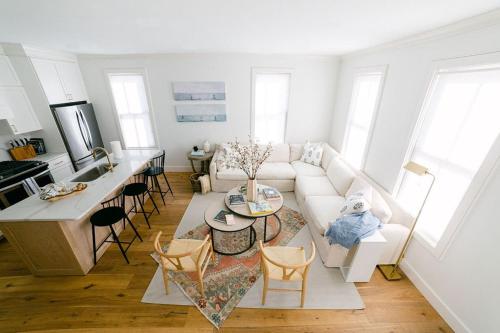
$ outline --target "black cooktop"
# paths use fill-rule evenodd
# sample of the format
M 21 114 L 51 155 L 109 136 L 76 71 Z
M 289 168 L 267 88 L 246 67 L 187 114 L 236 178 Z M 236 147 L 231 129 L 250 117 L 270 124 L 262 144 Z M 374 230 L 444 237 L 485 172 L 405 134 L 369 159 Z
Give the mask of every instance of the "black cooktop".
M 48 168 L 48 164 L 46 162 L 36 161 L 29 160 L 29 161 L 23 160 L 25 161 L 0 161 L 0 186 L 5 185 L 6 182 L 12 179 L 21 179 L 30 177 Z

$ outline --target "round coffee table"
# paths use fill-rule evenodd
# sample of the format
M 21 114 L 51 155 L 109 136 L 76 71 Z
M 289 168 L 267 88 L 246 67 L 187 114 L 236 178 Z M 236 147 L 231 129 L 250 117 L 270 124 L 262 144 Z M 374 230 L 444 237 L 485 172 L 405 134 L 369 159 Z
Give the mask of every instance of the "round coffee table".
M 245 217 L 234 214 L 233 213 L 235 225 L 227 225 L 226 223 L 214 220 L 214 217 L 222 210 L 230 211 L 224 202 L 218 202 L 209 206 L 205 211 L 204 217 L 206 223 L 210 228 L 212 247 L 215 253 L 226 255 L 238 255 L 250 249 L 254 244 L 256 240 L 256 232 L 253 225 L 256 220 L 254 217 Z M 242 250 L 235 252 L 224 252 L 216 248 L 216 244 L 214 238 L 214 232 L 230 233 L 241 232 L 247 229 L 249 229 L 249 246 Z
M 279 191 L 272 187 L 264 185 L 258 184 L 258 200 L 265 200 L 271 205 L 272 211 L 266 214 L 252 215 L 248 206 L 246 202 L 246 196 L 244 193 L 245 202 L 244 204 L 232 205 L 229 204 L 229 199 L 230 195 L 235 195 L 242 194 L 240 191 L 240 186 L 236 187 L 232 189 L 226 194 L 225 199 L 225 203 L 229 210 L 237 215 L 248 218 L 264 218 L 264 237 L 263 242 L 268 242 L 272 240 L 277 237 L 281 230 L 281 221 L 276 213 L 282 208 L 283 204 L 283 197 Z M 278 229 L 276 233 L 269 238 L 267 238 L 267 224 L 269 216 L 274 216 L 278 224 Z M 275 190 L 279 194 L 279 198 L 271 200 L 266 200 L 264 195 L 262 191 L 265 188 L 270 188 Z

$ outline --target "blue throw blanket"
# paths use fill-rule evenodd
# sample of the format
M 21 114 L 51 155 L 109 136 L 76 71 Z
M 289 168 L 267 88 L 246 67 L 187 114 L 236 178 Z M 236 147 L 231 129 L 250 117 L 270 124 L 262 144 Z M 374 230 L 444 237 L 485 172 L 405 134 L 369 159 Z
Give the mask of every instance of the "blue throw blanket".
M 382 227 L 382 224 L 378 218 L 373 215 L 369 210 L 365 212 L 356 214 L 356 213 L 346 215 L 339 218 L 330 226 L 325 235 L 328 239 L 330 244 L 339 244 L 344 247 L 349 249 L 360 242 L 360 240 L 373 234 L 377 229 Z

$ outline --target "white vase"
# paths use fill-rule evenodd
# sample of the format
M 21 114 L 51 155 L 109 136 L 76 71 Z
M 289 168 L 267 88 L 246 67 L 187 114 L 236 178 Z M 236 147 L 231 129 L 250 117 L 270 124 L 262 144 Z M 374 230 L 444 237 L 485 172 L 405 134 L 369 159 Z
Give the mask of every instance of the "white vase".
M 246 191 L 247 201 L 253 202 L 257 201 L 258 194 L 257 189 L 257 181 L 254 179 L 248 179 L 247 183 L 247 187 Z
M 207 154 L 210 150 L 210 143 L 207 141 L 205 141 L 203 145 L 203 149 Z

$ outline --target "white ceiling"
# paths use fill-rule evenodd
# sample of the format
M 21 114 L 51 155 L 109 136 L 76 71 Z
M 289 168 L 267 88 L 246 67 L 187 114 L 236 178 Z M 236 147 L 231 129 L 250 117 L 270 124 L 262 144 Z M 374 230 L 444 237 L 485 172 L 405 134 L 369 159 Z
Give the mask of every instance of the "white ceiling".
M 49 0 L 0 0 L 0 42 L 19 42 L 37 46 L 82 53 L 112 54 L 125 53 L 206 52 L 290 53 L 295 54 L 342 54 L 398 39 L 441 26 L 500 7 L 500 0 L 263 0 Z

